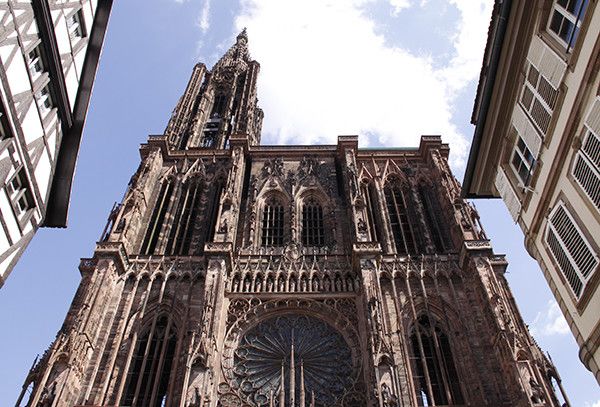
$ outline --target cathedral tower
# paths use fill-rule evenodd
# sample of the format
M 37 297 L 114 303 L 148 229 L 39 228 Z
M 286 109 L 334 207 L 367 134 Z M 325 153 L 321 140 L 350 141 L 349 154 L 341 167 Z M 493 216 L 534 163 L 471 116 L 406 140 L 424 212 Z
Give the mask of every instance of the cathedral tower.
M 65 407 L 79 406 L 262 407 L 489 406 L 559 406 L 551 381 L 560 383 L 556 371 L 531 338 L 519 314 L 503 274 L 507 265 L 503 256 L 494 254 L 473 207 L 460 198 L 460 187 L 450 171 L 447 160 L 449 149 L 437 136 L 423 136 L 418 149 L 358 149 L 357 136 L 340 136 L 337 145 L 301 146 L 260 146 L 262 111 L 257 107 L 256 84 L 259 65 L 248 56 L 246 32 L 241 33 L 234 44 L 209 72 L 202 63 L 196 66 L 163 136 L 152 136 L 141 148 L 142 161 L 130 183 L 122 203 L 114 208 L 92 258 L 81 260 L 82 281 L 58 336 L 28 375 L 18 405 Z

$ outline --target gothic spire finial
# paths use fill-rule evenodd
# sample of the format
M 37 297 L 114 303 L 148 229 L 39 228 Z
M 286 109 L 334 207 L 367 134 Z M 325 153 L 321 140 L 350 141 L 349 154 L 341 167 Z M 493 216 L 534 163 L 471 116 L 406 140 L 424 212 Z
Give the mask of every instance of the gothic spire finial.
M 242 31 L 238 34 L 236 38 L 238 43 L 241 39 L 243 39 L 247 42 L 248 41 L 247 30 L 245 26 Z

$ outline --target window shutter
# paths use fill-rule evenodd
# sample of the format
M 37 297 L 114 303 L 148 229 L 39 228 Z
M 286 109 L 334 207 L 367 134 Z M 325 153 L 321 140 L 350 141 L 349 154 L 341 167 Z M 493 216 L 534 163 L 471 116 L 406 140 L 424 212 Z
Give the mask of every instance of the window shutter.
M 533 155 L 535 159 L 537 159 L 541 148 L 542 140 L 538 132 L 520 105 L 516 104 L 513 111 L 512 122 L 514 127 L 525 143 Z
M 568 211 L 562 202 L 559 202 L 553 210 L 549 217 L 546 236 L 546 242 L 561 272 L 566 279 L 576 297 L 580 298 L 586 283 L 590 278 L 597 266 L 599 261 L 597 255 L 592 248 Z
M 572 171 L 574 178 L 597 208 L 600 209 L 600 106 L 600 97 L 597 97 L 594 102 L 590 110 L 584 123 L 586 127 L 586 133 L 583 140 L 582 145 L 576 156 Z
M 566 71 L 567 64 L 544 43 L 538 36 L 534 36 L 531 42 L 527 58 L 549 82 L 557 90 L 561 82 Z
M 516 223 L 521 207 L 520 202 L 506 174 L 502 168 L 499 168 L 496 177 L 495 181 L 495 185 L 499 193 L 506 205 L 513 219 Z
M 585 125 L 594 133 L 597 139 L 600 138 L 600 96 L 597 96 L 587 116 L 585 121 Z M 598 158 L 600 154 L 600 151 L 596 150 L 596 163 L 598 162 Z

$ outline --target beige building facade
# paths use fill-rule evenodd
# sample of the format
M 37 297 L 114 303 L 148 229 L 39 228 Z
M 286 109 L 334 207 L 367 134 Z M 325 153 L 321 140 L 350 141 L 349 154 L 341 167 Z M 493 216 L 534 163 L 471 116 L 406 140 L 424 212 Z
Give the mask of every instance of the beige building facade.
M 542 1 L 498 1 L 493 13 L 472 120 L 476 128 L 463 185 L 463 196 L 471 198 L 502 197 L 513 219 L 523 229 L 527 251 L 537 260 L 580 347 L 580 359 L 600 382 L 600 375 L 600 211 L 600 7 L 597 1 L 546 0 Z
M 0 288 L 36 231 L 41 226 L 66 227 L 72 178 L 96 71 L 113 0 L 83 0 L 70 2 L 58 0 L 2 0 L 0 4 Z

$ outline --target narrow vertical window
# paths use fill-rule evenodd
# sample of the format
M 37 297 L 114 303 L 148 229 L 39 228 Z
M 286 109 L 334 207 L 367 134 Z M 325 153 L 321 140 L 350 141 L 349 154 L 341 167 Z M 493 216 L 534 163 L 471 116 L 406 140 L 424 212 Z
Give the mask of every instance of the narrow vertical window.
M 44 116 L 51 111 L 54 106 L 54 102 L 52 96 L 50 88 L 50 84 L 45 85 L 38 93 L 37 91 L 36 97 L 37 103 L 41 114 Z
M 380 236 L 377 222 L 375 217 L 375 213 L 377 213 L 377 202 L 375 198 L 375 192 L 371 183 L 371 185 L 363 183 L 361 187 L 366 202 L 367 216 L 369 224 L 369 229 L 370 237 L 371 241 L 378 241 Z
M 141 254 L 154 254 L 154 252 L 158 243 L 164 220 L 168 208 L 173 186 L 173 182 L 167 181 L 162 184 L 151 218 L 149 219 L 147 232 L 142 245 Z
M 511 161 L 512 166 L 515 172 L 524 186 L 528 185 L 536 161 L 533 155 L 521 137 L 517 135 L 517 143 L 513 151 L 513 155 Z
M 413 368 L 416 373 L 414 377 L 417 398 L 421 401 L 423 406 L 464 404 L 458 376 L 453 359 L 450 345 L 447 335 L 438 327 L 433 325 L 427 316 L 421 316 L 416 323 L 410 338 L 412 351 L 411 356 Z
M 284 209 L 280 202 L 274 200 L 270 200 L 265 205 L 263 211 L 261 244 L 263 247 L 272 246 L 282 246 L 284 238 Z
M 28 64 L 29 70 L 31 74 L 34 78 L 46 71 L 46 65 L 43 58 L 42 44 L 40 43 L 28 53 Z
M 127 377 L 126 390 L 120 404 L 128 406 L 146 406 L 161 407 L 166 402 L 169 381 L 177 340 L 176 330 L 166 315 L 161 315 L 147 331 L 138 337 L 135 349 Z
M 183 186 L 178 203 L 169 237 L 165 253 L 173 255 L 187 255 L 190 247 L 191 239 L 196 222 L 197 209 L 200 193 L 200 189 L 197 183 L 188 182 Z
M 389 219 L 395 243 L 396 250 L 398 254 L 416 254 L 415 240 L 408 216 L 408 212 L 405 194 L 396 183 L 387 183 L 384 190 Z
M 75 41 L 86 36 L 86 33 L 84 23 L 83 13 L 81 9 L 67 18 L 67 24 L 69 35 L 71 40 Z
M 309 199 L 302 205 L 302 243 L 306 246 L 315 246 L 319 247 L 325 244 L 324 234 L 323 211 L 322 207 L 318 202 L 313 199 Z
M 423 206 L 425 219 L 429 229 L 431 238 L 438 254 L 446 251 L 448 247 L 448 240 L 444 222 L 438 202 L 434 193 L 434 186 L 419 186 L 419 195 Z
M 6 185 L 6 191 L 12 203 L 16 217 L 20 219 L 29 209 L 33 207 L 33 201 L 24 169 L 21 166 L 16 172 L 9 182 Z

